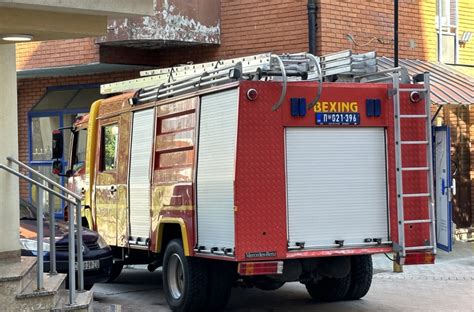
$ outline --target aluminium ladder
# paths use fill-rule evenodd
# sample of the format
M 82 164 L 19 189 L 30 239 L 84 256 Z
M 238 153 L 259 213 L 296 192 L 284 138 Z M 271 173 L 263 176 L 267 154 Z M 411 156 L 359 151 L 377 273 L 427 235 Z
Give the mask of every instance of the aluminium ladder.
M 198 90 L 202 88 L 214 86 L 240 80 L 277 80 L 282 80 L 282 91 L 278 102 L 273 105 L 272 110 L 279 109 L 286 95 L 288 77 L 304 80 L 318 80 L 319 84 L 316 98 L 307 106 L 308 110 L 318 101 L 322 91 L 322 77 L 319 59 L 311 54 L 303 53 L 276 55 L 269 53 L 264 53 L 240 58 L 197 64 L 179 66 L 142 72 L 141 78 L 101 85 L 101 94 L 109 94 L 130 91 L 136 91 L 129 104 L 134 105 L 178 95 Z
M 394 123 L 395 133 L 396 171 L 397 206 L 398 222 L 398 247 L 394 243 L 394 248 L 402 259 L 406 258 L 407 251 L 422 251 L 436 253 L 435 215 L 434 200 L 433 175 L 432 144 L 431 112 L 430 109 L 431 102 L 430 100 L 429 73 L 423 73 L 423 79 L 424 85 L 423 89 L 411 88 L 400 88 L 400 71 L 395 69 L 392 76 L 393 80 Z M 401 114 L 400 105 L 400 92 L 420 92 L 424 96 L 425 104 L 425 110 L 423 114 Z M 426 127 L 426 135 L 424 140 L 416 141 L 403 141 L 401 135 L 401 120 L 406 118 L 424 120 Z M 402 162 L 402 147 L 405 145 L 422 145 L 426 146 L 426 165 L 417 167 L 403 167 Z M 403 172 L 420 171 L 426 172 L 427 176 L 427 187 L 428 193 L 404 193 L 403 182 Z M 428 199 L 428 219 L 423 219 L 405 220 L 404 198 L 419 198 L 424 197 Z M 406 246 L 405 227 L 408 224 L 429 224 L 429 241 L 426 245 L 414 246 Z

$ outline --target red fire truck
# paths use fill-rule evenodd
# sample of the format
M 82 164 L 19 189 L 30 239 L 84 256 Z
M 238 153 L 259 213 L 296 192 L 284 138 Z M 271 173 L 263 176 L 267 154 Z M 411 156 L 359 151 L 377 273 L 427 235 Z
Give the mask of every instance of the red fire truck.
M 69 176 L 70 186 L 84 195 L 84 213 L 88 226 L 99 232 L 113 248 L 115 257 L 113 278 L 119 274 L 124 264 L 147 264 L 151 271 L 162 265 L 164 291 L 170 307 L 177 311 L 221 310 L 227 303 L 232 286 L 241 284 L 268 290 L 277 289 L 287 282 L 302 282 L 313 299 L 323 301 L 361 298 L 368 292 L 372 277 L 372 254 L 391 253 L 399 264 L 433 263 L 436 251 L 433 204 L 431 134 L 428 74 L 413 77 L 413 84 L 401 81 L 399 68 L 383 72 L 366 71 L 370 56 L 356 56 L 346 52 L 318 58 L 305 53 L 279 56 L 266 54 L 239 59 L 144 72 L 142 78 L 102 86 L 102 92 L 115 95 L 93 103 L 90 113 L 77 121 L 72 132 Z

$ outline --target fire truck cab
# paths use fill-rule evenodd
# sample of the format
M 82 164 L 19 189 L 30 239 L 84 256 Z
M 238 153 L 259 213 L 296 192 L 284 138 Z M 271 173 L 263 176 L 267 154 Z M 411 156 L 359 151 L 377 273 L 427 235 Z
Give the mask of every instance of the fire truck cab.
M 246 285 L 268 290 L 277 289 L 287 282 L 297 281 L 305 284 L 309 294 L 314 300 L 327 301 L 361 298 L 369 291 L 372 278 L 372 253 L 394 253 L 399 264 L 433 263 L 436 250 L 432 196 L 431 131 L 429 112 L 429 83 L 426 74 L 421 84 L 400 84 L 398 69 L 393 70 L 389 83 L 323 82 L 323 78 L 335 73 L 329 71 L 330 57 L 316 59 L 306 54 L 275 56 L 269 54 L 258 66 L 250 65 L 250 61 L 223 63 L 184 78 L 151 84 L 147 87 L 133 88 L 133 84 L 164 74 L 155 72 L 131 82 L 102 86 L 106 93 L 116 93 L 114 88 L 128 83 L 130 91 L 93 103 L 89 114 L 77 121 L 73 130 L 69 182 L 71 188 L 84 195 L 84 213 L 88 226 L 99 232 L 114 250 L 114 279 L 124 264 L 147 264 L 151 271 L 163 265 L 163 287 L 169 306 L 176 311 L 220 310 L 226 305 L 232 286 Z M 312 79 L 301 67 L 318 70 Z

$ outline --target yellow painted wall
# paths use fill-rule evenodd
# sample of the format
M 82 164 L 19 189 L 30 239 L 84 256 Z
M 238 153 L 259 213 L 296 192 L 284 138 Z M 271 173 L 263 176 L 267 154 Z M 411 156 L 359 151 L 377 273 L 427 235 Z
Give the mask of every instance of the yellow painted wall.
M 473 34 L 470 41 L 466 44 L 464 48 L 459 47 L 459 64 L 465 64 L 474 65 L 474 0 L 458 0 L 458 19 L 459 17 L 458 25 L 458 35 L 460 39 L 464 31 L 469 31 Z

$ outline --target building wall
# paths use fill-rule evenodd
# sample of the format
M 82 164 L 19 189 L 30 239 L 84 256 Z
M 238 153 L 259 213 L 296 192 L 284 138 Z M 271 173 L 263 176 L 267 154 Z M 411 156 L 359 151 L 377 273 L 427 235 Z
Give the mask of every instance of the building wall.
M 317 35 L 318 53 L 324 54 L 345 49 L 351 49 L 357 52 L 363 52 L 376 50 L 379 55 L 393 56 L 393 1 L 377 0 L 319 0 L 317 18 L 319 27 Z M 436 58 L 436 37 L 435 28 L 436 0 L 405 0 L 399 2 L 399 58 L 430 59 Z M 349 33 L 357 43 L 352 42 L 346 38 Z
M 158 50 L 138 51 L 139 55 L 125 56 L 131 50 L 128 48 L 102 47 L 100 60 L 107 63 L 124 63 L 129 62 L 133 64 L 151 64 L 164 67 L 191 61 L 195 62 L 202 62 L 217 59 L 222 59 L 268 52 L 282 53 L 287 52 L 299 52 L 308 50 L 307 0 L 271 0 L 265 1 L 243 0 L 238 1 L 232 0 L 221 0 L 221 45 L 216 45 L 166 48 Z
M 459 16 L 459 21 L 458 34 L 460 39 L 464 31 L 470 31 L 473 35 L 470 41 L 464 47 L 459 49 L 459 64 L 467 64 L 474 65 L 474 1 L 470 0 L 458 0 Z M 472 72 L 473 77 L 474 76 L 474 72 Z
M 140 50 L 128 48 L 106 47 L 99 49 L 95 38 L 90 38 L 60 41 L 26 43 L 17 45 L 17 69 L 84 64 L 101 61 L 106 63 L 149 64 L 159 66 L 166 66 L 191 61 L 198 62 L 211 59 L 226 58 L 269 51 L 276 53 L 306 51 L 308 46 L 307 0 L 270 0 L 257 2 L 253 0 L 221 0 L 221 45 L 174 47 L 157 50 Z M 377 0 L 317 0 L 317 54 L 324 54 L 351 48 L 356 52 L 376 50 L 379 55 L 393 56 L 393 1 Z M 399 2 L 399 57 L 437 61 L 436 11 L 436 0 L 405 0 Z M 465 31 L 474 31 L 474 0 L 458 0 L 459 37 Z M 459 48 L 459 62 L 465 64 L 474 64 L 474 38 L 463 48 Z M 352 35 L 356 43 L 347 39 L 348 34 Z
M 99 48 L 95 43 L 95 38 L 85 38 L 81 39 L 77 39 L 59 40 L 39 42 L 25 43 L 17 44 L 17 70 L 25 70 L 35 68 L 66 66 L 93 63 L 99 61 L 98 52 Z

